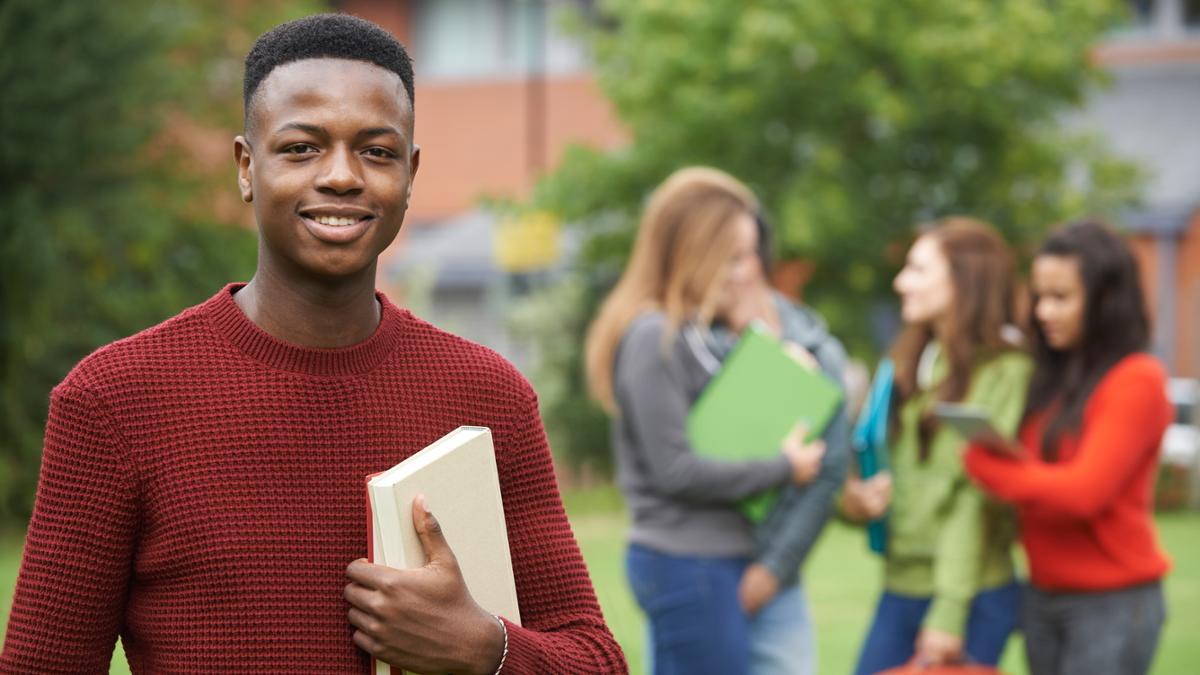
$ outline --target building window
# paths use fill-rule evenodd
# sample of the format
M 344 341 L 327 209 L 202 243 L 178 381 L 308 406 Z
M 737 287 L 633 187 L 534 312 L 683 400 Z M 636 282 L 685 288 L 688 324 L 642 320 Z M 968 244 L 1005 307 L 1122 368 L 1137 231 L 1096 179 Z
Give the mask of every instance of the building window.
M 1200 0 L 1183 0 L 1183 25 L 1190 30 L 1200 30 Z
M 1131 21 L 1132 25 L 1140 27 L 1151 25 L 1153 18 L 1153 0 L 1129 0 L 1128 4 L 1130 7 Z
M 491 79 L 517 79 L 530 73 L 563 74 L 581 72 L 588 67 L 585 48 L 574 37 L 564 34 L 561 28 L 563 11 L 587 11 L 586 0 L 427 0 L 417 5 L 416 30 L 413 38 L 415 59 L 419 64 L 422 81 L 441 81 Z

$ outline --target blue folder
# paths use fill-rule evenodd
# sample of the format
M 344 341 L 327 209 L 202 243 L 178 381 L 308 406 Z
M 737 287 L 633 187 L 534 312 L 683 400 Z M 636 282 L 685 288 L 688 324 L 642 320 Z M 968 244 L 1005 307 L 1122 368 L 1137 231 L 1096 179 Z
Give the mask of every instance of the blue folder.
M 894 379 L 894 366 L 891 360 L 885 358 L 880 362 L 853 434 L 852 443 L 857 456 L 861 477 L 868 478 L 887 468 L 887 436 Z M 886 516 L 867 525 L 869 549 L 880 554 L 885 553 L 887 540 Z

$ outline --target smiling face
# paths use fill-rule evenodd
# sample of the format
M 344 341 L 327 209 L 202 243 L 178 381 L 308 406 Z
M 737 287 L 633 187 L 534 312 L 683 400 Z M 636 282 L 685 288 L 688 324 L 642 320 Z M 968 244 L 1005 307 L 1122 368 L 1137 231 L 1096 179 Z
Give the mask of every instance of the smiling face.
M 1073 256 L 1041 255 L 1035 258 L 1032 268 L 1031 283 L 1034 299 L 1034 311 L 1035 317 L 1048 345 L 1055 350 L 1065 351 L 1073 349 L 1080 345 L 1084 331 L 1086 303 L 1086 292 L 1078 259 Z
M 246 136 L 234 140 L 242 198 L 253 202 L 260 233 L 259 270 L 297 280 L 330 280 L 374 274 L 377 258 L 395 238 L 402 224 L 419 160 L 419 149 L 412 143 L 413 111 L 399 76 L 373 64 L 351 60 L 322 58 L 297 61 L 277 67 L 260 85 L 250 109 Z
M 894 281 L 893 285 L 901 300 L 901 315 L 904 322 L 913 325 L 928 325 L 935 324 L 950 314 L 954 301 L 954 288 L 949 261 L 936 238 L 928 234 L 917 239 L 908 253 L 905 265 Z
M 762 278 L 762 266 L 758 254 L 758 230 L 752 214 L 740 211 L 729 226 L 732 228 L 731 247 L 728 251 L 729 256 L 724 266 L 722 281 L 718 291 L 714 315 L 734 324 L 740 323 L 736 320 L 739 308 L 751 298 Z

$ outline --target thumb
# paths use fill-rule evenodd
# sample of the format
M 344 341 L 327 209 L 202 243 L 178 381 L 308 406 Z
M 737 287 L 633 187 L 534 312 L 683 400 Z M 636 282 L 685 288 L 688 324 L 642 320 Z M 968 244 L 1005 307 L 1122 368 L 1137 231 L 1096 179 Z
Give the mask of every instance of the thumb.
M 445 539 L 444 534 L 438 521 L 429 510 L 424 494 L 418 494 L 413 501 L 413 523 L 427 560 L 427 565 L 432 564 L 456 563 L 453 553 Z
M 787 437 L 787 441 L 788 441 L 797 445 L 803 445 L 808 435 L 809 431 L 807 423 L 804 421 L 799 421 L 792 428 Z
M 871 478 L 870 481 L 875 489 L 886 494 L 890 493 L 892 486 L 892 481 L 890 473 L 882 472 Z

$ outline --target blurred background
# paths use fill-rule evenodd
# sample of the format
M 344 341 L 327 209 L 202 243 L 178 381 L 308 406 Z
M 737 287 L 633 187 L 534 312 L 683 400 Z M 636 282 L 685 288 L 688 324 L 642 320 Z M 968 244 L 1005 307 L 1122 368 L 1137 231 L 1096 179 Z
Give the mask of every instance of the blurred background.
M 0 4 L 0 79 L 8 96 L 0 119 L 0 617 L 6 616 L 37 475 L 49 391 L 79 359 L 102 344 L 151 326 L 254 271 L 255 237 L 252 213 L 236 194 L 231 138 L 240 130 L 242 60 L 258 34 L 279 22 L 320 11 L 349 12 L 383 25 L 410 48 L 416 72 L 416 137 L 423 155 L 407 224 L 380 264 L 379 287 L 437 325 L 498 349 L 529 376 L 538 390 L 571 515 L 610 624 L 639 672 L 643 630 L 621 571 L 624 519 L 620 499 L 611 487 L 607 420 L 585 396 L 580 359 L 583 331 L 626 257 L 643 198 L 671 170 L 696 162 L 724 168 L 755 188 L 776 228 L 774 283 L 821 311 L 867 373 L 899 323 L 890 285 L 916 224 L 956 212 L 990 220 L 1025 254 L 1054 223 L 1098 213 L 1123 228 L 1136 250 L 1155 323 L 1154 350 L 1170 369 L 1179 422 L 1168 433 L 1159 488 L 1160 526 L 1177 566 L 1167 584 L 1173 614 L 1155 672 L 1189 672 L 1200 659 L 1200 644 L 1185 637 L 1200 608 L 1200 430 L 1200 124 L 1200 0 L 858 0 L 852 3 L 803 0 L 343 0 L 116 0 L 109 2 L 6 0 Z M 806 568 L 824 672 L 846 672 L 853 662 L 881 576 L 859 533 L 835 524 Z M 1005 668 L 1022 673 L 1018 649 L 1010 646 Z

